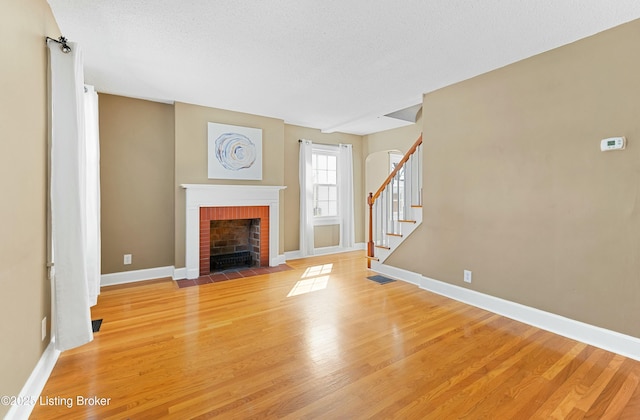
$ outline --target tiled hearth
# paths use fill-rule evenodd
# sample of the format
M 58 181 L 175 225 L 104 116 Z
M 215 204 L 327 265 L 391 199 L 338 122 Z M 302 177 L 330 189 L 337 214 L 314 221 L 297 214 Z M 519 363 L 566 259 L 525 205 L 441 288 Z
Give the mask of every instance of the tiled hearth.
M 250 277 L 258 275 L 274 273 L 284 271 L 291 270 L 292 268 L 285 264 L 281 264 L 274 267 L 259 267 L 236 270 L 232 270 L 224 272 L 200 276 L 196 279 L 185 279 L 176 281 L 179 288 L 202 285 L 212 283 L 217 283 L 225 281 Z

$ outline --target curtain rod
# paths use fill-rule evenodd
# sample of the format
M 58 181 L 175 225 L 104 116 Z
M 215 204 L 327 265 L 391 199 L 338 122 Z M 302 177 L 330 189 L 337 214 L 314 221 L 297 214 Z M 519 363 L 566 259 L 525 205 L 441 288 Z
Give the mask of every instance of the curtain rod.
M 313 145 L 328 146 L 335 146 L 337 147 L 341 145 L 341 144 L 345 144 L 347 143 L 333 144 L 320 143 L 312 141 L 311 141 Z M 299 139 L 298 142 L 298 143 L 302 143 L 303 139 Z
M 67 43 L 68 41 L 64 36 L 60 36 L 59 39 L 55 39 L 47 36 L 45 38 L 45 43 L 46 43 L 50 40 L 55 42 L 61 45 L 61 49 L 64 53 L 68 53 L 72 51 L 70 46 Z

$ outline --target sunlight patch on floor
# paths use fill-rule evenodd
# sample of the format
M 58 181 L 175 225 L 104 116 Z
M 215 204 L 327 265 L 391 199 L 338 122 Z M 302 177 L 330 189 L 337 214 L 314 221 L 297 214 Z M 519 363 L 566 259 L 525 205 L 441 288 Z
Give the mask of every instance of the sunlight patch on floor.
M 326 264 L 308 267 L 305 271 L 301 277 L 302 278 L 316 277 L 317 276 L 331 273 L 331 272 L 333 268 L 333 264 L 331 262 L 330 264 Z
M 329 280 L 329 276 L 320 276 L 315 278 L 299 280 L 294 286 L 286 297 L 290 297 L 312 292 L 325 289 L 327 288 Z

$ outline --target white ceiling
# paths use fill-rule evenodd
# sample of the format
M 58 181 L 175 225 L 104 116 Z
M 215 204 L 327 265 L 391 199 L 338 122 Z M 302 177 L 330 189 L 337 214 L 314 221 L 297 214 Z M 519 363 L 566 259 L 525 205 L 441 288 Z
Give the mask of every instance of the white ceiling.
M 408 124 L 384 115 L 422 102 L 422 94 L 568 43 L 640 17 L 640 0 L 258 0 L 48 0 L 64 37 L 80 45 L 84 53 L 86 82 L 102 92 L 167 102 L 178 101 L 278 118 L 290 123 L 332 132 L 367 134 Z

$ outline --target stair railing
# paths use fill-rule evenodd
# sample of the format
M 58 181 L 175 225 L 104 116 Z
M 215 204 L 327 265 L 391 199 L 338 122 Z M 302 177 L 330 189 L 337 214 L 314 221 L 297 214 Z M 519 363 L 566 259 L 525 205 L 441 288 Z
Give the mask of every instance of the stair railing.
M 411 208 L 422 206 L 422 134 L 388 176 L 375 194 L 370 192 L 367 199 L 369 210 L 369 239 L 367 249 L 368 265 L 370 269 L 372 259 L 376 259 L 375 254 L 375 248 L 389 248 L 391 236 L 402 236 L 401 226 L 403 222 L 416 222 L 409 219 L 412 213 Z

